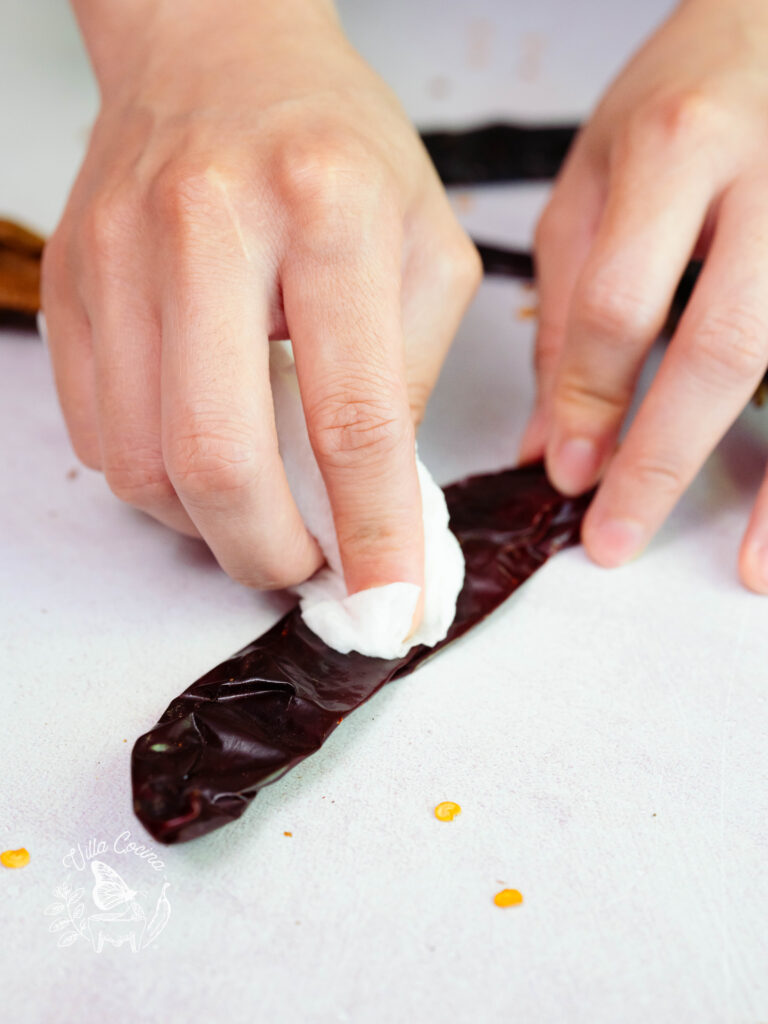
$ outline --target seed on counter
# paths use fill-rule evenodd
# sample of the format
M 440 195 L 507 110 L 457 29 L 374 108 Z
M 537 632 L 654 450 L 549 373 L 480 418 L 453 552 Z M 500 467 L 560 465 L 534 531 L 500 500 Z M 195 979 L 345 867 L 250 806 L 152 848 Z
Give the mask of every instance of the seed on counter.
M 30 853 L 24 848 L 20 848 L 15 850 L 7 850 L 0 853 L 0 862 L 4 867 L 13 869 L 25 867 L 30 862 Z
M 518 890 L 512 889 L 503 889 L 494 896 L 494 902 L 496 906 L 503 908 L 523 904 L 523 896 Z
M 441 821 L 452 821 L 457 815 L 461 813 L 461 807 L 456 803 L 452 801 L 445 801 L 440 803 L 435 807 L 434 812 L 436 818 Z

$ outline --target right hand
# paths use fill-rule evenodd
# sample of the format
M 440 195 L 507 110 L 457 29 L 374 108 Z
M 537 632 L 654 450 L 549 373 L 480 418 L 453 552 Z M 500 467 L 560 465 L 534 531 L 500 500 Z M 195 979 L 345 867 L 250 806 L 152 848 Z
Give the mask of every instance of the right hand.
M 177 530 L 203 537 L 230 576 L 256 588 L 284 587 L 306 579 L 323 560 L 298 513 L 278 453 L 268 375 L 268 339 L 291 336 L 312 445 L 329 492 L 349 592 L 399 580 L 423 585 L 423 542 L 420 499 L 414 459 L 414 422 L 419 420 L 457 326 L 480 278 L 479 257 L 455 218 L 420 141 L 391 92 L 352 50 L 326 0 L 282 0 L 279 5 L 240 0 L 220 6 L 192 1 L 183 20 L 173 0 L 146 0 L 106 19 L 97 0 L 79 0 L 76 6 L 101 88 L 102 105 L 82 168 L 43 261 L 43 299 L 57 388 L 75 451 L 86 465 L 101 470 L 117 496 Z

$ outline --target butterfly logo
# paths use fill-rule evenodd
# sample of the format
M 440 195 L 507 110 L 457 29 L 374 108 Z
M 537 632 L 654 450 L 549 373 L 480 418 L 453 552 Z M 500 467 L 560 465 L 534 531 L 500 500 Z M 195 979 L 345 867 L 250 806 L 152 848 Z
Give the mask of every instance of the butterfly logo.
M 91 945 L 95 952 L 101 953 L 106 945 L 117 947 L 125 944 L 134 953 L 154 943 L 168 923 L 171 915 L 171 906 L 166 894 L 171 884 L 164 880 L 154 904 L 145 906 L 148 890 L 132 888 L 114 868 L 89 852 L 87 861 L 84 857 L 82 866 L 74 865 L 77 871 L 83 871 L 89 862 L 93 880 L 91 895 L 94 912 L 88 914 L 86 887 L 73 885 L 68 881 L 54 889 L 55 901 L 46 907 L 44 913 L 54 919 L 49 926 L 49 931 L 58 933 L 58 946 L 69 946 L 81 939 Z
M 110 912 L 116 907 L 127 905 L 124 910 L 119 911 L 116 916 L 134 915 L 137 909 L 143 917 L 140 906 L 135 902 L 137 891 L 130 889 L 120 875 L 112 868 L 104 862 L 97 860 L 92 860 L 91 866 L 95 881 L 92 896 L 93 902 L 100 911 Z

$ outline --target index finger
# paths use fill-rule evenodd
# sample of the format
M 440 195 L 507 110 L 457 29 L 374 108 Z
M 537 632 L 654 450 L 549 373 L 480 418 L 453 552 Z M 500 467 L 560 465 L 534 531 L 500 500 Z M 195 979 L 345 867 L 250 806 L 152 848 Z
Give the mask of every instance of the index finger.
M 649 541 L 723 435 L 749 401 L 768 364 L 768 299 L 765 285 L 768 280 L 768 208 L 762 176 L 754 181 L 733 186 L 723 197 L 712 246 L 688 306 L 655 379 L 624 442 L 611 463 L 586 518 L 583 531 L 586 548 L 599 564 L 615 567 L 637 554 Z
M 694 147 L 692 156 L 664 145 L 658 135 L 649 134 L 626 144 L 616 157 L 600 226 L 572 295 L 569 322 L 554 389 L 552 429 L 547 448 L 547 465 L 553 484 L 566 493 L 582 493 L 595 483 L 614 447 L 646 355 L 662 327 L 678 283 L 698 237 L 718 181 L 714 161 Z
M 394 582 L 412 582 L 423 588 L 424 548 L 420 492 L 416 468 L 414 438 L 405 374 L 405 356 L 400 303 L 401 255 L 399 216 L 388 217 L 377 204 L 339 208 L 319 238 L 307 224 L 282 273 L 285 314 L 294 348 L 300 389 L 311 443 L 329 494 L 347 588 L 350 593 Z

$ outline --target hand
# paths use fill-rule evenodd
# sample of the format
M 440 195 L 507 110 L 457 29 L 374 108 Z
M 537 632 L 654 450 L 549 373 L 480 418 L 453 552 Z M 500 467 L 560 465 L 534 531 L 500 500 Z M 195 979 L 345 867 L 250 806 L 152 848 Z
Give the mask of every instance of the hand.
M 520 454 L 528 460 L 544 453 L 552 482 L 567 494 L 584 491 L 603 478 L 585 521 L 583 536 L 588 553 L 601 565 L 616 567 L 644 548 L 714 447 L 749 400 L 768 366 L 768 7 L 757 0 L 687 0 L 640 51 L 611 88 L 574 145 L 538 227 L 536 245 L 540 293 L 540 322 L 536 353 L 538 399 Z M 656 377 L 620 449 L 614 450 L 644 360 L 665 319 L 677 283 L 692 253 L 706 259 L 701 276 Z M 761 489 L 740 552 L 742 580 L 755 590 L 768 594 L 768 480 Z
M 418 421 L 456 328 L 480 277 L 478 255 L 458 225 L 420 142 L 392 94 L 351 49 L 327 0 L 233 0 L 225 5 L 191 0 L 182 19 L 173 0 L 138 0 L 123 5 L 94 0 L 75 3 L 101 88 L 103 102 L 83 166 L 43 262 L 43 298 L 57 388 L 75 450 L 85 464 L 102 471 L 117 496 L 178 530 L 203 536 L 228 574 L 256 588 L 281 587 L 307 579 L 323 560 L 290 495 L 277 447 L 268 373 L 268 339 L 292 337 L 310 437 L 330 495 L 349 592 L 392 581 L 423 582 L 423 539 L 414 452 L 414 419 Z

